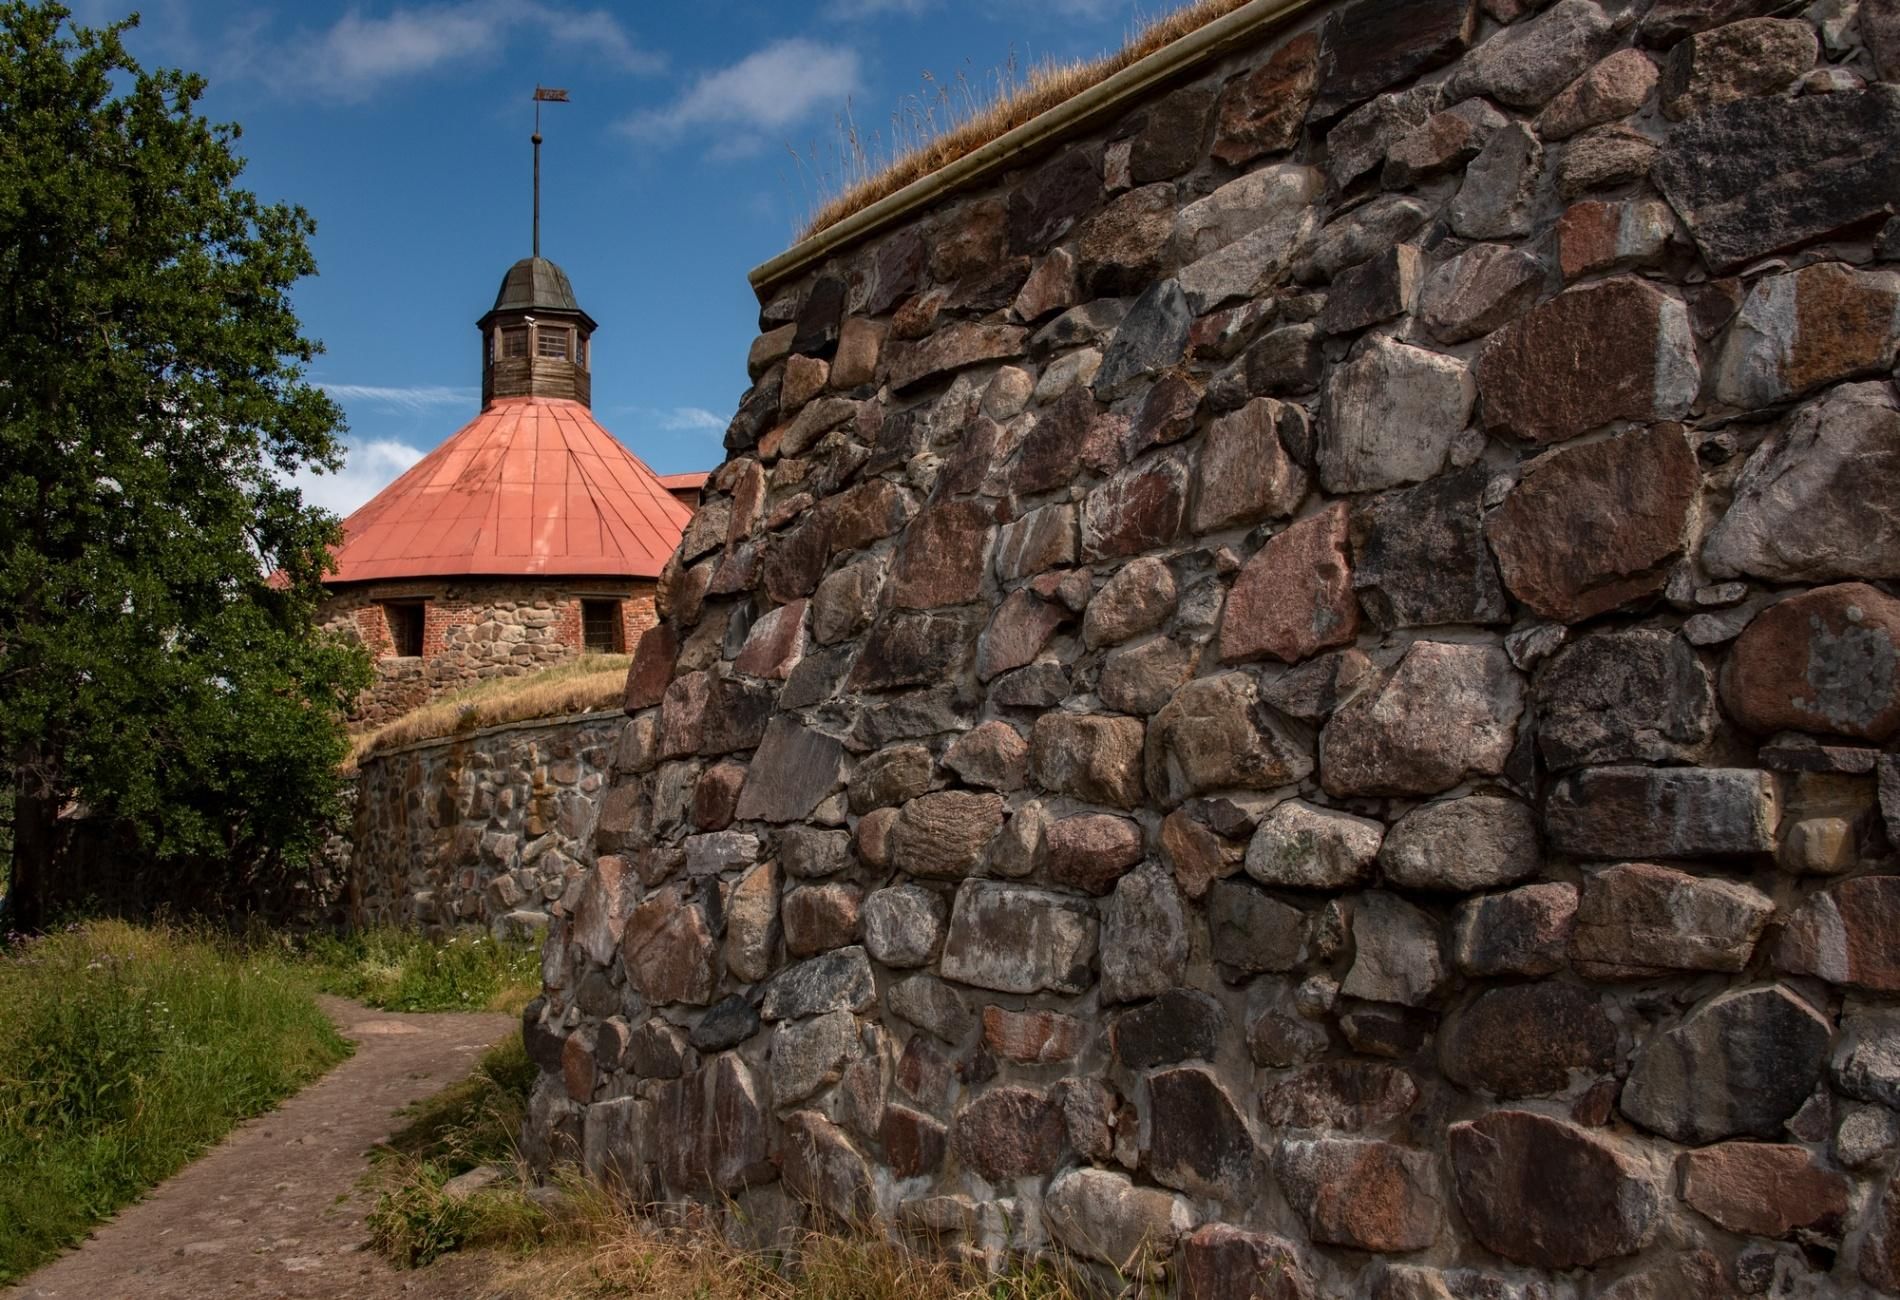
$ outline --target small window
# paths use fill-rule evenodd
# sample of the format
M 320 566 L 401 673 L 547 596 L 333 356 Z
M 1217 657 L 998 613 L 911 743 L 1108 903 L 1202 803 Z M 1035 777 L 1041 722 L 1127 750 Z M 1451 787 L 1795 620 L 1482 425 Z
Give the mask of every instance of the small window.
M 504 328 L 500 332 L 499 356 L 504 359 L 524 358 L 528 356 L 528 331 L 525 326 Z
M 420 657 L 423 653 L 425 615 L 426 607 L 420 603 L 407 602 L 403 603 L 387 603 L 383 606 L 392 645 L 391 655 L 399 657 Z
M 584 651 L 588 653 L 619 654 L 622 650 L 620 609 L 622 602 L 615 600 L 583 600 L 581 604 Z
M 569 356 L 569 331 L 564 328 L 542 326 L 537 329 L 537 355 L 544 359 L 567 360 Z
M 587 357 L 587 341 L 585 337 L 577 334 L 575 341 L 575 363 L 585 369 Z

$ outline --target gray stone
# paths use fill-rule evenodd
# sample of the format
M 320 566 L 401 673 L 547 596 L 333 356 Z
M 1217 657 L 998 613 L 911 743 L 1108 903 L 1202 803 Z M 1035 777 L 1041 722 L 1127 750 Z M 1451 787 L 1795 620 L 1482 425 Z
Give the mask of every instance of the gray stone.
M 757 1009 L 744 995 L 732 994 L 710 1007 L 693 1027 L 689 1037 L 690 1046 L 703 1053 L 714 1053 L 736 1047 L 759 1031 L 762 1020 Z
M 1772 94 L 1786 88 L 1813 68 L 1819 45 L 1813 26 L 1803 20 L 1758 18 L 1730 24 L 1683 39 L 1670 50 L 1661 75 L 1661 107 L 1665 116 L 1676 122 L 1728 102 Z
M 1228 1023 L 1218 1001 L 1206 993 L 1188 989 L 1174 989 L 1115 1018 L 1110 1032 L 1116 1060 L 1126 1069 L 1143 1070 L 1193 1059 L 1214 1060 Z
M 1120 1269 L 1149 1251 L 1168 1256 L 1176 1240 L 1192 1229 L 1196 1219 L 1190 1204 L 1181 1196 L 1134 1185 L 1125 1174 L 1087 1167 L 1067 1170 L 1053 1180 L 1044 1199 L 1044 1216 L 1055 1238 L 1076 1254 Z
M 1294 276 L 1300 283 L 1317 285 L 1329 283 L 1343 270 L 1366 261 L 1418 233 L 1431 220 L 1432 210 L 1410 196 L 1388 195 L 1377 198 L 1332 220 L 1310 242 L 1310 248 L 1294 262 Z
M 1122 877 L 1105 907 L 1101 935 L 1101 969 L 1100 994 L 1104 1002 L 1130 1001 L 1156 995 L 1183 983 L 1190 949 L 1184 903 L 1170 871 L 1152 862 Z
M 1329 334 L 1355 333 L 1370 326 L 1411 313 L 1417 298 L 1423 259 L 1416 246 L 1404 244 L 1342 273 L 1329 289 L 1319 323 L 1322 330 Z
M 890 1014 L 952 1044 L 964 1041 L 976 1024 L 975 1018 L 956 991 L 935 976 L 920 973 L 894 981 L 886 988 L 885 1001 Z
M 1851 1169 L 1870 1169 L 1882 1163 L 1900 1144 L 1900 1116 L 1883 1107 L 1855 1107 L 1842 1118 L 1834 1136 L 1834 1152 L 1839 1163 Z
M 840 1079 L 845 1067 L 860 1049 L 858 1022 L 850 1011 L 836 1011 L 804 1021 L 780 1024 L 773 1032 L 769 1073 L 773 1106 L 782 1107 L 799 1102 Z
M 802 961 L 781 970 L 766 986 L 760 1012 L 767 1021 L 798 1019 L 843 1010 L 862 1013 L 875 1002 L 875 980 L 863 947 L 851 946 Z
M 1617 44 L 1618 36 L 1614 22 L 1594 0 L 1561 0 L 1537 18 L 1510 26 L 1476 47 L 1455 69 L 1449 83 L 1453 99 L 1485 94 L 1517 109 L 1539 109 Z
M 1536 679 L 1533 702 L 1539 749 L 1551 769 L 1621 762 L 1694 762 L 1714 737 L 1717 716 L 1713 676 L 1683 639 L 1664 629 L 1641 628 L 1588 634 L 1562 649 Z
M 1448 790 L 1470 775 L 1500 775 L 1515 744 L 1517 723 L 1524 706 L 1524 685 L 1500 647 L 1416 641 L 1394 669 L 1335 711 L 1320 736 L 1320 771 L 1322 787 L 1335 796 L 1366 794 L 1433 794 Z
M 798 1111 L 785 1119 L 782 1177 L 793 1196 L 842 1223 L 864 1222 L 874 1206 L 874 1182 L 870 1166 L 845 1133 L 816 1111 Z
M 1305 442 L 1307 415 L 1302 407 L 1258 397 L 1238 411 L 1215 420 L 1208 429 L 1196 470 L 1194 496 L 1188 526 L 1197 535 L 1293 514 L 1307 491 L 1307 476 L 1286 452 L 1286 434 Z
M 1044 990 L 1077 994 L 1090 986 L 1099 930 L 1093 907 L 1085 900 L 1020 886 L 970 881 L 958 890 L 939 967 L 945 979 L 1002 992 L 1029 994 Z
M 1535 222 L 1535 199 L 1544 164 L 1542 147 L 1528 127 L 1514 123 L 1495 133 L 1466 171 L 1464 183 L 1448 210 L 1449 222 L 1456 233 L 1470 239 L 1497 239 L 1529 235 Z
M 1656 865 L 1633 863 L 1610 867 L 1586 878 L 1570 948 L 1573 965 L 1586 977 L 1605 980 L 1635 980 L 1680 970 L 1742 971 L 1775 908 L 1771 900 L 1754 888 L 1735 881 L 1698 877 Z
M 1852 1013 L 1843 1020 L 1841 1036 L 1832 1056 L 1831 1074 L 1840 1091 L 1853 1098 L 1887 1107 L 1900 1107 L 1900 1012 L 1888 1010 L 1866 1010 Z M 1886 1115 L 1886 1127 L 1900 1126 L 1900 1116 Z
M 1320 33 L 1319 86 L 1312 112 L 1315 117 L 1330 117 L 1390 87 L 1408 81 L 1459 56 L 1470 43 L 1477 19 L 1471 0 L 1360 0 L 1330 13 Z
M 720 874 L 733 867 L 748 866 L 759 859 L 760 842 L 756 835 L 735 830 L 688 836 L 684 844 L 687 875 L 696 877 Z
M 1470 892 L 1507 885 L 1536 873 L 1542 865 L 1534 813 L 1528 806 L 1514 799 L 1485 795 L 1474 795 L 1422 805 L 1405 814 L 1388 832 L 1378 858 L 1386 881 L 1396 886 L 1417 890 Z
M 861 760 L 853 771 L 849 784 L 850 806 L 853 812 L 861 814 L 883 807 L 898 805 L 922 795 L 929 789 L 932 773 L 932 761 L 929 749 L 923 745 L 909 744 L 884 749 Z
M 1656 769 L 1641 767 L 1603 767 L 1580 770 L 1559 782 L 1548 799 L 1545 815 L 1546 832 L 1554 850 L 1581 857 L 1630 859 L 1722 857 L 1773 853 L 1779 812 L 1772 774 L 1749 769 Z
M 1327 169 L 1335 192 L 1343 192 L 1363 175 L 1379 167 L 1390 151 L 1426 124 L 1444 104 L 1444 86 L 1434 83 L 1381 95 L 1340 119 L 1327 133 Z
M 1040 508 L 1001 528 L 993 556 L 998 579 L 1008 581 L 1031 576 L 1075 561 L 1077 554 L 1076 508 L 1068 503 Z
M 1842 263 L 1825 262 L 1785 274 L 1762 277 L 1751 286 L 1727 333 L 1713 378 L 1716 398 L 1741 409 L 1765 407 L 1842 379 L 1888 372 L 1893 368 L 1896 341 L 1900 334 L 1900 274 L 1860 270 Z
M 873 891 L 865 900 L 862 915 L 865 947 L 875 960 L 893 968 L 912 968 L 926 965 L 934 959 L 943 937 L 948 908 L 940 895 L 916 885 L 902 885 Z
M 1509 617 L 1508 603 L 1483 532 L 1482 504 L 1491 476 L 1482 464 L 1411 487 L 1364 499 L 1351 516 L 1352 583 L 1371 619 L 1384 628 L 1505 622 Z
M 1140 295 L 1117 330 L 1094 382 L 1094 390 L 1099 400 L 1111 400 L 1122 395 L 1136 380 L 1176 364 L 1185 353 L 1192 319 L 1186 296 L 1177 280 L 1157 281 Z
M 1231 1198 L 1244 1194 L 1255 1168 L 1256 1148 L 1246 1122 L 1227 1091 L 1209 1070 L 1191 1066 L 1158 1071 L 1149 1077 L 1150 1114 L 1147 1169 L 1157 1183 L 1201 1196 Z
M 1198 316 L 1232 299 L 1254 297 L 1281 282 L 1296 258 L 1311 241 L 1319 221 L 1315 201 L 1322 185 L 1317 171 L 1292 165 L 1262 169 L 1231 182 L 1181 211 L 1175 222 L 1174 244 L 1183 264 L 1176 279 L 1189 307 Z
M 1556 167 L 1558 193 L 1567 200 L 1589 192 L 1621 185 L 1647 175 L 1659 153 L 1658 144 L 1638 129 L 1621 123 L 1612 123 L 1583 133 L 1571 139 L 1561 150 Z
M 1678 1027 L 1653 1035 L 1636 1054 L 1619 1106 L 1628 1119 L 1679 1142 L 1702 1144 L 1742 1135 L 1773 1139 L 1810 1094 L 1822 1073 L 1832 1029 L 1825 1017 L 1784 985 L 1730 991 L 1700 1005 Z
M 1214 880 L 1207 893 L 1207 918 L 1214 961 L 1240 976 L 1266 971 L 1283 972 L 1294 970 L 1300 962 L 1305 938 L 1305 914 L 1250 884 L 1234 880 Z
M 781 863 L 787 873 L 800 879 L 817 879 L 835 874 L 849 865 L 849 834 L 842 831 L 828 831 L 805 825 L 794 825 L 786 828 L 779 836 L 779 851 Z
M 1887 146 L 1900 130 L 1900 87 L 1878 84 L 1863 91 L 1785 99 L 1749 99 L 1713 108 L 1675 127 L 1667 139 L 1655 170 L 1659 188 L 1685 222 L 1712 269 L 1720 274 L 1767 255 L 1831 235 L 1886 215 L 1900 199 L 1900 154 Z
M 1339 989 L 1345 996 L 1422 1007 L 1433 1001 L 1449 980 L 1438 925 L 1430 916 L 1395 896 L 1380 891 L 1359 895 L 1354 901 L 1351 926 L 1355 952 L 1353 963 Z
M 1368 880 L 1385 832 L 1382 823 L 1295 799 L 1279 804 L 1261 820 L 1246 851 L 1245 866 L 1249 876 L 1269 886 L 1331 890 L 1349 888 Z
M 1361 341 L 1346 363 L 1336 367 L 1326 385 L 1319 427 L 1318 473 L 1328 491 L 1343 493 L 1378 489 L 1428 479 L 1445 469 L 1453 447 L 1467 426 L 1475 398 L 1475 385 L 1463 361 L 1374 335 Z
M 1528 311 L 1535 303 L 1548 274 L 1536 256 L 1526 251 L 1499 244 L 1478 244 L 1435 267 L 1425 279 L 1420 289 L 1419 320 L 1434 338 L 1445 344 L 1455 344 L 1493 331 Z
M 1707 569 L 1716 578 L 1752 576 L 1779 582 L 1813 582 L 1900 577 L 1900 426 L 1887 384 L 1844 385 L 1799 410 L 1752 454 L 1736 484 L 1731 506 L 1709 534 L 1701 554 Z

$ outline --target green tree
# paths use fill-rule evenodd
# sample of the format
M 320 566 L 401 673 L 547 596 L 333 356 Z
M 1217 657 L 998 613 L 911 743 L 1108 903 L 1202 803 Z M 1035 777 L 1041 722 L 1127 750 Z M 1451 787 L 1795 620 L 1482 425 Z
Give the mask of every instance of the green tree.
M 316 268 L 308 243 L 315 224 L 301 208 L 265 204 L 239 186 L 238 129 L 196 115 L 203 79 L 177 70 L 143 71 L 121 44 L 136 17 L 100 30 L 79 28 L 60 4 L 0 1 L 0 753 L 13 789 L 12 924 L 30 929 L 99 882 L 74 878 L 74 826 L 120 847 L 109 885 L 178 904 L 263 901 L 294 880 L 339 799 L 345 705 L 369 678 L 361 653 L 315 633 L 314 613 L 337 519 L 305 504 L 285 477 L 299 466 L 338 467 L 342 413 L 305 375 L 318 346 L 303 336 L 289 291 Z

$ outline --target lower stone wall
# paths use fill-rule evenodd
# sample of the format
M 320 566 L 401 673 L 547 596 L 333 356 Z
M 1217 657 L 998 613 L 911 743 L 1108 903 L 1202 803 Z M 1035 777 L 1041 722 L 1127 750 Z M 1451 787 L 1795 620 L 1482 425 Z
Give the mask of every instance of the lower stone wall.
M 328 598 L 319 614 L 319 625 L 361 641 L 373 655 L 376 680 L 358 701 L 351 722 L 360 729 L 380 726 L 436 698 L 490 678 L 525 675 L 577 657 L 583 646 L 581 603 L 584 598 L 621 600 L 620 649 L 628 651 L 655 621 L 654 583 L 621 579 L 575 579 L 494 581 L 478 580 L 421 580 L 366 584 L 340 589 Z M 422 656 L 395 656 L 383 602 L 415 602 L 425 604 Z
M 418 928 L 435 933 L 476 926 L 514 938 L 532 938 L 546 929 L 550 913 L 575 905 L 595 820 L 594 799 L 602 787 L 620 725 L 614 715 L 586 714 L 557 719 L 505 725 L 374 755 L 360 763 L 347 868 L 350 919 L 354 925 Z

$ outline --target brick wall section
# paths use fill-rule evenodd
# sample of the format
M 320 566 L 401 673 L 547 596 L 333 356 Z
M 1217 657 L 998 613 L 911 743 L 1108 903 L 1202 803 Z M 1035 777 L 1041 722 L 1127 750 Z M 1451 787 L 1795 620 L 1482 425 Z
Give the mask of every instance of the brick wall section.
M 630 648 L 655 620 L 653 582 L 587 578 L 548 581 L 430 580 L 367 584 L 333 593 L 319 613 L 321 625 L 356 635 L 375 655 L 376 681 L 359 702 L 351 722 L 360 728 L 381 725 L 431 700 L 489 678 L 532 673 L 576 657 L 582 646 L 581 599 L 621 599 L 622 645 Z M 391 656 L 392 643 L 382 603 L 390 601 L 425 601 L 422 657 Z
M 585 884 L 554 916 L 527 1043 L 540 1066 L 525 1142 L 537 1162 L 568 1152 L 645 1199 L 699 1202 L 734 1230 L 863 1215 L 990 1262 L 1055 1247 L 1109 1270 L 1144 1256 L 1190 1297 L 1636 1297 L 1900 1295 L 1900 753 L 1900 415 L 1892 382 L 1900 301 L 1900 36 L 1892 7 L 1671 0 L 1358 0 L 1326 6 L 983 189 L 969 189 L 770 292 L 724 464 L 660 587 L 666 621 L 643 641 Z

